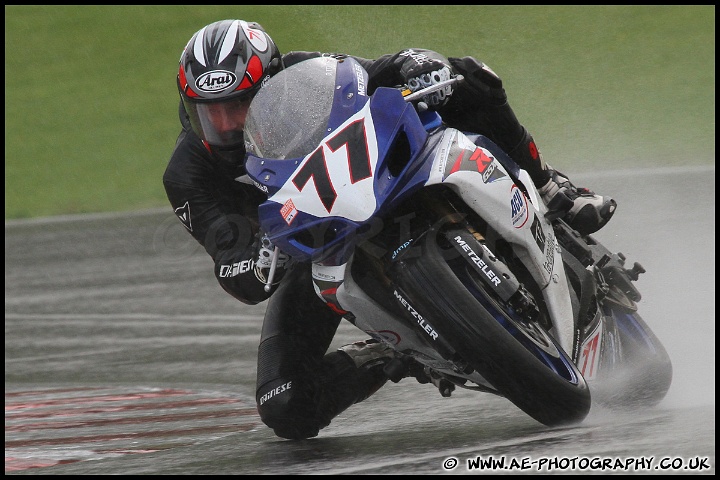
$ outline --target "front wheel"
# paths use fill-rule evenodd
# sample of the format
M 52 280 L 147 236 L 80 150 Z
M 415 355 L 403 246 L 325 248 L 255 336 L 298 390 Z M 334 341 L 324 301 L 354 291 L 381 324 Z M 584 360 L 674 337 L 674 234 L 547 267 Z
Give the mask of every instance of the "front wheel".
M 501 394 L 534 419 L 548 426 L 566 425 L 581 422 L 587 415 L 591 406 L 590 391 L 584 379 L 570 358 L 550 335 L 537 323 L 524 321 L 511 309 L 504 306 L 483 285 L 478 273 L 465 258 L 459 258 L 451 246 L 443 240 L 445 235 L 431 235 L 413 247 L 422 250 L 396 263 L 391 274 L 394 282 L 413 303 L 414 308 L 426 318 L 432 319 L 433 324 L 445 341 L 451 344 L 467 363 L 494 386 Z M 458 229 L 448 234 L 468 235 L 466 230 Z M 476 241 L 474 247 L 480 249 L 481 245 Z

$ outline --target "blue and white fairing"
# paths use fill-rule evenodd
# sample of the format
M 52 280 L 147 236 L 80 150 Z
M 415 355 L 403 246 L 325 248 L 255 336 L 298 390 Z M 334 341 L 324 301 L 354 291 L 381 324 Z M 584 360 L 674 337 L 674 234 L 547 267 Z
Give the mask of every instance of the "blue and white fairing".
M 269 199 L 259 207 L 260 222 L 274 244 L 297 260 L 339 265 L 345 262 L 359 239 L 358 230 L 382 211 L 393 207 L 397 197 L 422 186 L 427 180 L 430 165 L 408 178 L 407 172 L 391 173 L 388 155 L 400 131 L 407 137 L 411 159 L 421 152 L 428 134 L 412 105 L 406 103 L 398 89 L 380 88 L 370 100 L 365 89 L 368 80 L 366 71 L 354 60 L 322 57 L 293 65 L 274 77 L 253 100 L 245 130 L 248 150 L 247 172 L 258 188 L 267 193 Z M 308 94 L 304 89 L 309 83 L 302 80 L 309 75 L 317 76 L 318 71 L 328 72 L 326 84 Z M 304 118 L 305 125 L 298 123 L 298 118 Z

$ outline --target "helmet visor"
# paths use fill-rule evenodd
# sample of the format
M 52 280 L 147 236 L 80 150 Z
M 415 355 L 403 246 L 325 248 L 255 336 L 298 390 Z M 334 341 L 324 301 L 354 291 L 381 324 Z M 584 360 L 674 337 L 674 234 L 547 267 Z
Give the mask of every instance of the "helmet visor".
M 204 103 L 193 102 L 183 96 L 183 102 L 189 117 L 192 128 L 197 135 L 211 145 L 224 147 L 235 146 L 243 143 L 243 130 L 251 98 L 246 97 L 228 100 L 222 102 Z

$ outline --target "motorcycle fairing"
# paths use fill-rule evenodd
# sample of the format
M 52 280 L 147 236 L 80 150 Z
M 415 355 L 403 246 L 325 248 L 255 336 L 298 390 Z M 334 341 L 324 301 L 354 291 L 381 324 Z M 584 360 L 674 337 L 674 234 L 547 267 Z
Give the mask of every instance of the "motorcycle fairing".
M 264 230 L 272 233 L 270 240 L 282 250 L 300 261 L 309 260 L 331 264 L 341 264 L 347 261 L 349 254 L 363 237 L 356 234 L 362 225 L 382 213 L 379 208 L 390 209 L 408 195 L 425 185 L 429 164 L 409 162 L 420 153 L 427 139 L 427 133 L 413 106 L 404 101 L 400 92 L 394 89 L 380 88 L 363 108 L 332 131 L 315 150 L 303 158 L 293 159 L 266 159 L 248 155 L 246 166 L 249 176 L 261 190 L 266 191 L 270 198 L 259 207 L 260 220 Z M 399 136 L 407 142 L 407 158 L 398 159 L 392 152 Z M 421 165 L 420 169 L 411 170 L 416 165 Z
M 594 380 L 600 370 L 603 342 L 603 330 L 601 322 L 597 322 L 591 331 L 583 341 L 578 351 L 579 357 L 576 363 L 584 377 L 588 381 Z
M 484 137 L 478 135 L 475 142 L 456 129 L 448 128 L 444 132 L 426 185 L 445 185 L 452 189 L 505 240 L 512 244 L 516 253 L 541 288 L 554 325 L 553 332 L 564 350 L 572 355 L 575 335 L 572 305 L 568 293 L 569 289 L 562 261 L 561 251 L 550 223 L 543 216 L 546 209 L 539 197 L 527 172 L 519 169 L 511 175 L 499 159 L 504 155 L 492 142 L 481 143 Z

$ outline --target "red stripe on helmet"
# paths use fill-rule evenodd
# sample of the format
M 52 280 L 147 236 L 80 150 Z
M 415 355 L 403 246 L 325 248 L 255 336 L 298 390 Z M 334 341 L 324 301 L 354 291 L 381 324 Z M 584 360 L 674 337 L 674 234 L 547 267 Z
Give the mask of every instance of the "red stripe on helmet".
M 255 55 L 253 55 L 248 62 L 248 65 L 243 79 L 239 86 L 235 90 L 243 90 L 252 87 L 259 80 L 262 75 L 263 71 L 263 66 L 260 58 Z
M 187 81 L 185 72 L 182 66 L 180 66 L 179 70 L 178 79 L 179 77 L 180 86 L 183 92 L 189 97 L 198 97 L 199 95 L 190 88 Z
M 253 55 L 248 62 L 248 66 L 246 72 L 246 76 L 249 76 L 253 83 L 257 82 L 261 76 L 263 71 L 263 66 L 260 58 L 255 55 Z
M 246 76 L 245 77 L 238 87 L 237 86 L 236 91 L 240 90 L 244 90 L 253 86 L 253 82 Z

